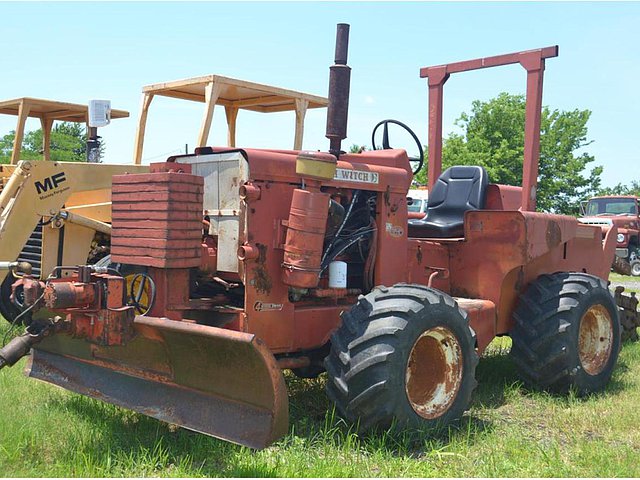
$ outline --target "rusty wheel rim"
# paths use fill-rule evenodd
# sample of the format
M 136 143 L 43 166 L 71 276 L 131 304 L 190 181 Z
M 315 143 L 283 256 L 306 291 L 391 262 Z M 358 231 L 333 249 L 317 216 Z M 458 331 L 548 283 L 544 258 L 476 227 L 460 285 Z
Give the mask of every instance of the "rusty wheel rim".
M 410 353 L 406 368 L 405 381 L 406 394 L 413 409 L 418 415 L 426 419 L 438 418 L 448 410 L 453 403 L 462 382 L 463 370 L 463 360 L 462 349 L 459 342 L 455 336 L 447 327 L 435 327 L 424 332 L 415 342 Z
M 579 359 L 583 369 L 590 375 L 596 375 L 602 372 L 605 368 L 610 356 L 613 344 L 613 324 L 611 316 L 607 309 L 601 305 L 592 305 L 585 313 L 582 317 L 580 322 L 579 337 Z

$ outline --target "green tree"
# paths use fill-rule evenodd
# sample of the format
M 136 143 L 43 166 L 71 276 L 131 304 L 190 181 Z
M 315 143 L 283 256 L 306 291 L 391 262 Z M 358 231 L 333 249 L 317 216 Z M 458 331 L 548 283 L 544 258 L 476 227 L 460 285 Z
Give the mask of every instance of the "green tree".
M 51 132 L 51 144 L 50 148 L 51 160 L 56 161 L 74 161 L 81 162 L 86 161 L 86 128 L 83 124 L 72 122 L 62 122 L 54 125 Z M 28 132 L 24 136 L 20 158 L 23 160 L 34 160 L 42 158 L 43 133 L 41 129 Z M 8 163 L 10 160 L 16 131 L 12 131 L 0 139 L 0 163 Z M 104 143 L 101 143 L 100 150 L 100 158 L 104 153 Z
M 522 181 L 522 170 L 524 147 L 525 96 L 502 93 L 487 102 L 473 101 L 470 115 L 463 112 L 455 123 L 463 130 L 462 134 L 452 133 L 443 140 L 443 169 L 453 165 L 482 165 L 487 171 L 491 182 L 512 185 L 520 185 Z M 595 193 L 600 187 L 601 166 L 587 170 L 588 164 L 594 161 L 594 157 L 585 152 L 577 152 L 591 143 L 587 138 L 587 122 L 592 112 L 585 110 L 561 111 L 543 107 L 541 118 L 541 138 L 537 201 L 537 210 L 568 214 L 577 214 L 579 210 L 579 201 Z
M 605 187 L 600 189 L 596 194 L 600 196 L 613 195 L 631 195 L 640 196 L 640 181 L 634 180 L 628 185 L 624 185 L 620 183 L 613 187 Z

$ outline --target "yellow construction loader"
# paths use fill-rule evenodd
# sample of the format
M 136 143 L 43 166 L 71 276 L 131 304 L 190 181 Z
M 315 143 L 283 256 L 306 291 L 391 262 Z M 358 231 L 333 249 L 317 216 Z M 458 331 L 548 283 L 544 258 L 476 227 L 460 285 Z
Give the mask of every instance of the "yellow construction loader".
M 111 228 L 111 179 L 114 174 L 145 172 L 149 167 L 137 165 L 113 165 L 77 162 L 59 162 L 51 160 L 51 132 L 54 121 L 88 123 L 89 107 L 84 105 L 30 98 L 0 101 L 0 114 L 16 115 L 17 123 L 10 164 L 0 166 L 0 179 L 2 190 L 0 194 L 0 312 L 10 322 L 22 311 L 20 294 L 10 300 L 11 285 L 24 269 L 39 277 L 47 277 L 56 265 L 75 265 L 79 263 L 94 262 L 108 253 Z M 42 160 L 20 160 L 26 122 L 29 117 L 39 119 L 43 130 Z M 128 111 L 110 110 L 112 119 L 129 117 Z

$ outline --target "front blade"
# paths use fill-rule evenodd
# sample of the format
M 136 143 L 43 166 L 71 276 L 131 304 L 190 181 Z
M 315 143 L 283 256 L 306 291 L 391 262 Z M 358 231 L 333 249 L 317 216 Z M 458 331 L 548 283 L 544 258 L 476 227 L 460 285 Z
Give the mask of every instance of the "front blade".
M 135 324 L 138 335 L 126 346 L 101 347 L 63 334 L 53 335 L 35 349 L 27 369 L 29 376 L 55 384 L 72 391 L 105 401 L 189 429 L 253 448 L 264 448 L 287 433 L 288 425 L 288 400 L 283 376 L 272 354 L 254 335 L 184 322 L 148 317 L 136 317 Z

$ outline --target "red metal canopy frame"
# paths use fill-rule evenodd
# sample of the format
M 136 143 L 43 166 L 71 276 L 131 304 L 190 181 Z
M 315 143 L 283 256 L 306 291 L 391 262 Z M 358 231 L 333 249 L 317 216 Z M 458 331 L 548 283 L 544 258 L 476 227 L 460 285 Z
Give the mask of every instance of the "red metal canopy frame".
M 428 186 L 430 191 L 441 173 L 442 167 L 442 136 L 443 90 L 444 84 L 452 73 L 468 71 L 518 63 L 527 71 L 527 78 L 525 124 L 525 135 L 522 192 L 521 211 L 536 211 L 536 191 L 540 144 L 540 130 L 543 78 L 545 59 L 558 56 L 558 45 L 549 47 L 435 66 L 420 68 L 420 78 L 428 78 L 429 95 Z

